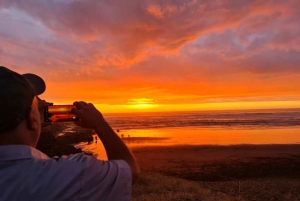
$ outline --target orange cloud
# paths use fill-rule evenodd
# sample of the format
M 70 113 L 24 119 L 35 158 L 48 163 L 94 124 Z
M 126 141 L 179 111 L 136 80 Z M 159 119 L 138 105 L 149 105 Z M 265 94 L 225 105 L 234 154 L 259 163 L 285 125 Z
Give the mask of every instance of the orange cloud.
M 63 2 L 51 1 L 27 2 L 13 0 L 5 1 L 0 9 L 0 58 L 4 65 L 22 73 L 31 72 L 41 75 L 49 83 L 45 98 L 59 102 L 69 102 L 82 99 L 99 104 L 128 104 L 128 100 L 154 100 L 158 104 L 181 104 L 225 101 L 276 100 L 293 100 L 299 96 L 299 78 L 300 54 L 299 45 L 300 35 L 298 6 L 300 2 L 295 0 L 281 1 L 268 0 L 263 2 L 258 0 L 250 1 L 245 0 L 235 1 L 226 0 L 222 1 L 160 1 L 142 2 L 137 0 L 126 2 L 120 0 L 110 1 L 73 1 Z

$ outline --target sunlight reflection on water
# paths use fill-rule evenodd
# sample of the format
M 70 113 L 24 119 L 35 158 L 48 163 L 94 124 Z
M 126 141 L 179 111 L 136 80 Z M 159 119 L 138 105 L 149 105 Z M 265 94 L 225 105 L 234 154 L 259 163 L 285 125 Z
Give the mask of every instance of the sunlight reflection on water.
M 95 141 L 91 143 L 83 142 L 80 143 L 75 145 L 77 147 L 75 148 L 80 148 L 84 151 L 88 152 L 92 152 L 96 158 L 104 160 L 107 160 L 107 157 L 106 152 L 102 143 L 99 139 L 97 142 L 97 144 Z
M 245 144 L 298 144 L 300 141 L 300 127 L 265 129 L 233 129 L 211 128 L 183 127 L 179 128 L 149 129 L 140 129 L 122 130 L 117 133 L 124 141 L 129 147 L 144 146 L 160 146 L 183 145 L 222 145 Z M 106 160 L 107 158 L 105 150 L 101 142 L 99 139 L 97 144 L 94 142 L 90 144 L 84 143 L 80 143 L 75 147 L 81 148 L 85 151 L 89 151 L 97 154 L 97 158 Z

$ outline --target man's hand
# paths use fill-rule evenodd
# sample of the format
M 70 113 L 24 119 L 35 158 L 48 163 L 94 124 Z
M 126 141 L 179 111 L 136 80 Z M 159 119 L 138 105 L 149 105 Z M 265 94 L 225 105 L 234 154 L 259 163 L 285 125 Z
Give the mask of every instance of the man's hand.
M 96 130 L 98 126 L 99 126 L 103 123 L 105 123 L 105 121 L 101 113 L 95 108 L 93 104 L 80 101 L 81 102 L 76 102 L 72 103 L 77 107 L 71 110 L 71 113 L 75 114 L 78 118 L 79 116 L 80 121 L 75 121 L 75 125 L 76 124 L 83 127 Z

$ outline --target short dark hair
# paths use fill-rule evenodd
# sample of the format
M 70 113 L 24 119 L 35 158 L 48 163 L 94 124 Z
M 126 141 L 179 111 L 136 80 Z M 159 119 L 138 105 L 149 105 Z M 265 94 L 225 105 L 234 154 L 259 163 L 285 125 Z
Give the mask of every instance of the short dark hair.
M 35 87 L 36 83 L 31 83 L 29 79 L 27 79 L 25 75 L 21 75 L 5 67 L 0 66 L 0 125 L 0 134 L 9 132 L 13 130 L 27 117 L 30 110 L 32 102 L 35 96 L 38 95 L 41 90 L 40 88 L 44 88 L 42 92 L 45 90 L 45 84 L 43 80 L 39 77 L 35 75 L 33 75 L 39 78 L 33 78 L 37 80 L 41 79 L 42 86 L 44 83 L 44 86 Z M 39 92 L 35 89 L 38 88 Z

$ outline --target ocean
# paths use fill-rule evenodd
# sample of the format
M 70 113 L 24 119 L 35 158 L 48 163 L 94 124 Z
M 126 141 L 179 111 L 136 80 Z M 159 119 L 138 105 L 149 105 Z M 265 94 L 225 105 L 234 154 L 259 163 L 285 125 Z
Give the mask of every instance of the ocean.
M 182 128 L 187 127 L 216 128 L 222 128 L 227 129 L 233 127 L 237 129 L 242 128 L 256 129 L 300 126 L 300 109 L 279 109 L 277 110 L 256 110 L 234 111 L 216 111 L 194 112 L 176 112 L 154 113 L 144 113 L 122 114 L 106 114 L 105 117 L 112 127 L 119 129 L 132 129 L 167 128 L 178 127 Z
M 233 111 L 215 111 L 175 112 L 146 113 L 106 114 L 103 115 L 107 121 L 116 132 L 125 142 L 129 147 L 140 146 L 152 146 L 191 145 L 224 145 L 247 144 L 296 144 L 300 143 L 300 109 L 278 109 L 274 110 L 255 110 Z M 97 152 L 103 157 L 103 146 L 100 142 L 88 145 L 81 143 L 76 146 L 88 151 Z

